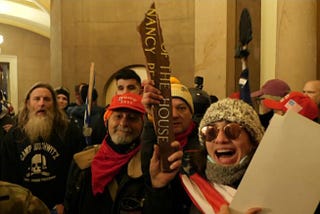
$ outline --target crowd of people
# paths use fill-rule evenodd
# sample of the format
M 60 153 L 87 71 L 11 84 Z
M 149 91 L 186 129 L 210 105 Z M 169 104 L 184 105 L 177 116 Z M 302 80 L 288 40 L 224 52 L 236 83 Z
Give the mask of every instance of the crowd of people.
M 154 105 L 160 104 L 164 97 L 151 80 L 141 81 L 140 77 L 129 67 L 124 67 L 114 75 L 116 82 L 116 93 L 108 105 L 100 107 L 97 103 L 98 91 L 93 88 L 90 127 L 90 134 L 84 127 L 84 121 L 89 84 L 81 83 L 75 86 L 75 102 L 71 103 L 69 90 L 64 87 L 53 88 L 49 83 L 37 83 L 30 88 L 25 98 L 23 108 L 13 116 L 2 107 L 0 114 L 1 123 L 0 154 L 0 210 L 6 213 L 19 213 L 23 206 L 30 213 L 72 214 L 99 213 L 211 213 L 226 214 L 230 212 L 228 208 L 260 142 L 274 114 L 285 114 L 288 110 L 292 110 L 315 122 L 319 122 L 320 92 L 320 80 L 307 81 L 301 92 L 293 91 L 285 81 L 278 79 L 272 79 L 263 84 L 261 89 L 250 94 L 254 105 L 237 98 L 226 98 L 210 101 L 210 97 L 205 91 L 205 108 L 192 93 L 203 89 L 192 90 L 175 78 L 171 78 L 172 129 L 175 141 L 169 143 L 175 150 L 168 158 L 170 170 L 164 172 L 161 167 L 161 152 L 157 141 L 158 137 L 154 128 L 155 119 L 152 109 Z M 248 207 L 247 213 L 259 213 L 263 207 Z

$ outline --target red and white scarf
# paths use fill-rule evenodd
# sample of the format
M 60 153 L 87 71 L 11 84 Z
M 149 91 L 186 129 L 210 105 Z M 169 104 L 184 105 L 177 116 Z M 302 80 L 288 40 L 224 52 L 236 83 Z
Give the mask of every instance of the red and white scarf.
M 210 184 L 210 183 L 198 174 L 196 173 L 190 176 L 180 173 L 180 178 L 185 189 L 193 203 L 202 213 L 209 213 L 211 214 L 218 213 L 222 205 L 226 204 L 228 205 L 232 200 L 235 194 L 236 190 L 231 187 L 223 185 Z
M 225 188 L 219 188 L 219 186 L 215 187 L 197 173 L 195 173 L 189 176 L 185 174 L 180 173 L 180 178 L 184 187 L 190 198 L 198 209 L 204 213 L 209 213 L 211 214 L 218 213 L 222 205 L 226 204 L 228 205 L 231 201 L 233 197 L 230 197 L 230 195 L 234 195 L 236 189 L 226 186 L 222 186 Z M 195 127 L 195 123 L 192 123 L 185 132 L 179 135 L 175 136 L 175 140 L 179 141 L 182 148 L 187 144 L 188 137 L 191 133 Z

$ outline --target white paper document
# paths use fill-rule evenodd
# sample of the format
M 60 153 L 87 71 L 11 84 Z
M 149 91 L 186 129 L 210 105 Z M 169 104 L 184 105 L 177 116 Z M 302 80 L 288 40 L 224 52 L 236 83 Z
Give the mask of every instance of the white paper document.
M 255 207 L 259 207 L 263 208 L 261 214 L 313 214 L 320 200 L 320 125 L 292 111 L 288 111 L 284 116 L 275 115 L 272 119 L 270 124 L 243 178 L 235 196 L 230 205 L 232 214 L 244 213 L 248 208 Z

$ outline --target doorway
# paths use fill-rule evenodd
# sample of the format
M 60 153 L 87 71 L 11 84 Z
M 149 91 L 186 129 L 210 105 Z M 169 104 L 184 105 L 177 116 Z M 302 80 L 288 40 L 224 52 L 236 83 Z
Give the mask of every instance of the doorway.
M 1 55 L 0 53 L 0 89 L 5 93 L 7 100 L 11 103 L 14 108 L 15 112 L 19 111 L 18 110 L 18 88 L 17 67 L 17 56 L 9 55 Z

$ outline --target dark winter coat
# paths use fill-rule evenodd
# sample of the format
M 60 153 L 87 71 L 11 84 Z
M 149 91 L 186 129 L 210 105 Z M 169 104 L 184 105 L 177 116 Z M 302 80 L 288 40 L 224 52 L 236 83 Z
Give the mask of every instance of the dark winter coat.
M 92 133 L 90 137 L 90 140 L 87 139 L 87 143 L 88 145 L 101 144 L 102 141 L 106 133 L 106 129 L 104 125 L 105 125 L 103 121 L 103 117 L 105 110 L 105 108 L 100 106 L 92 106 L 89 125 L 92 129 Z M 85 103 L 83 105 L 71 107 L 67 109 L 67 113 L 70 119 L 75 121 L 81 131 L 83 130 L 84 122 L 84 118 L 86 107 Z
M 142 174 L 141 168 L 140 151 L 129 161 L 129 163 L 123 166 L 113 181 L 105 187 L 104 192 L 95 196 L 93 195 L 92 186 L 92 181 L 91 166 L 81 170 L 74 160 L 70 169 L 64 205 L 66 214 L 75 214 L 73 213 L 82 214 L 102 214 L 109 213 L 115 214 L 122 213 L 120 214 L 131 213 L 141 213 L 142 206 L 144 199 L 144 180 Z
M 142 163 L 146 186 L 146 194 L 144 204 L 143 213 L 149 214 L 164 214 L 162 213 L 171 214 L 190 213 L 190 209 L 192 209 L 192 203 L 190 199 L 180 181 L 178 173 L 175 178 L 166 186 L 162 188 L 151 188 L 151 182 L 149 172 L 149 165 L 153 152 L 153 145 L 156 141 L 156 138 L 153 127 L 151 122 L 145 122 L 144 129 L 142 135 Z M 187 144 L 183 147 L 184 155 L 188 155 L 188 150 L 197 150 L 201 151 L 195 156 L 191 158 L 191 163 L 193 170 L 203 175 L 204 173 L 206 158 L 203 148 L 200 144 L 198 140 L 198 129 L 196 126 L 190 135 L 189 135 Z

